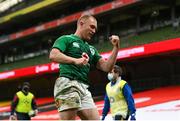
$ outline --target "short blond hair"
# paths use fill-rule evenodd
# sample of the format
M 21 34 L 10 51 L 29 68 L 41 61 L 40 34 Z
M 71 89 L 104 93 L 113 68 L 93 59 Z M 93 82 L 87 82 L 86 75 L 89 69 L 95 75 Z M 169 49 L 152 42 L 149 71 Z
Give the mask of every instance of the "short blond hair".
M 78 19 L 77 24 L 79 24 L 82 19 L 84 21 L 87 20 L 88 18 L 92 18 L 96 20 L 96 18 L 90 14 L 85 14 L 83 15 Z

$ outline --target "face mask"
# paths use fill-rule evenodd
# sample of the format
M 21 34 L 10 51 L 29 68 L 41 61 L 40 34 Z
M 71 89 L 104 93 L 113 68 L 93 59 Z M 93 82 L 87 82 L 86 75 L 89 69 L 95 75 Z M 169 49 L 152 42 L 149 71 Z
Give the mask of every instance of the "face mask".
M 22 91 L 23 90 L 26 94 L 27 93 L 29 92 L 29 88 L 27 87 L 23 87 Z
M 108 73 L 108 76 L 107 76 L 110 81 L 114 80 L 113 79 L 113 74 L 112 73 Z

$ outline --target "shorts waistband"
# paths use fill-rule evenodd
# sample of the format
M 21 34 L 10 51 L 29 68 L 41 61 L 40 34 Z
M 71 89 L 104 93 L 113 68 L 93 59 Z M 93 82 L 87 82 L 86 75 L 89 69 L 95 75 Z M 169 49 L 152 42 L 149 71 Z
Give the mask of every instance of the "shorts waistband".
M 90 87 L 89 86 L 89 85 L 79 81 L 76 79 L 74 79 L 70 77 L 65 76 L 61 76 L 58 78 L 63 77 L 69 79 L 71 81 L 76 81 L 81 84 L 86 88 Z

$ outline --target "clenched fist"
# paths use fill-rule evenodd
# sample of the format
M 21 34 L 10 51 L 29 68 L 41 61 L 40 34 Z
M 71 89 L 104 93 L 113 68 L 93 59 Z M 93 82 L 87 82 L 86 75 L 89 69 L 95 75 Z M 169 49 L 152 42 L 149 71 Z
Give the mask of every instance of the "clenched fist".
M 115 35 L 111 35 L 113 36 L 109 37 L 110 41 L 111 41 L 112 45 L 118 48 L 119 48 L 119 43 L 120 41 L 119 36 Z

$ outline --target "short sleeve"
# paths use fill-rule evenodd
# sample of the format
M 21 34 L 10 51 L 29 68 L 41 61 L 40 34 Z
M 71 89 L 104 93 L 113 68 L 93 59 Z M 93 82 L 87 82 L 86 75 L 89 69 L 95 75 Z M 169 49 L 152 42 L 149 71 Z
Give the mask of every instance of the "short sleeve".
M 68 43 L 68 38 L 64 36 L 62 36 L 58 38 L 54 43 L 52 48 L 56 48 L 63 52 L 66 50 Z
M 95 66 L 101 57 L 102 59 L 102 57 L 97 50 L 97 49 L 92 46 L 90 48 L 91 52 L 93 55 L 93 60 L 92 61 Z

